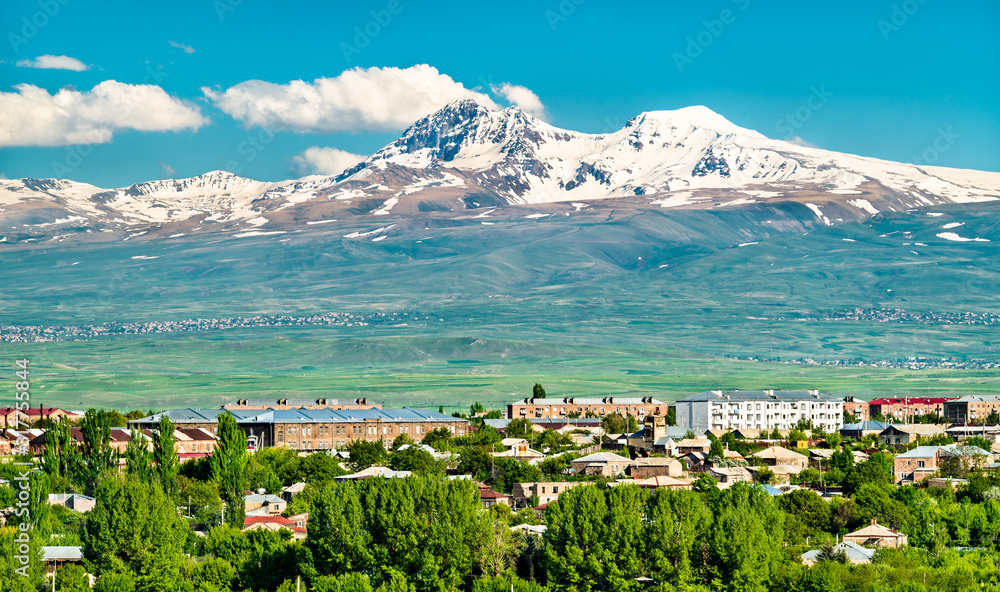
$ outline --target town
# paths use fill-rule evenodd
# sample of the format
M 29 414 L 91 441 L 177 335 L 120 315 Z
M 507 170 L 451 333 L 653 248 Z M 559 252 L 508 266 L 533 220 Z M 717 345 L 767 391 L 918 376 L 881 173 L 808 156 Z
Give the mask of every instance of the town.
M 735 590 L 748 578 L 772 590 L 811 589 L 808 582 L 862 578 L 864 566 L 879 566 L 883 580 L 912 577 L 908 563 L 923 558 L 935 589 L 954 589 L 955 574 L 935 572 L 932 557 L 973 550 L 988 563 L 1000 532 L 1000 396 L 859 399 L 826 395 L 816 390 L 710 390 L 669 402 L 650 397 L 549 397 L 537 383 L 531 395 L 493 411 L 474 403 L 467 413 L 388 408 L 368 399 L 237 399 L 215 409 L 171 409 L 154 413 L 50 408 L 2 409 L 0 513 L 13 549 L 20 531 L 37 561 L 0 556 L 0 571 L 31 576 L 16 580 L 59 590 L 281 590 L 404 589 L 421 591 L 471 585 L 473 590 L 573 590 L 584 573 L 592 590 L 707 589 L 720 583 Z M 433 547 L 445 563 L 425 565 L 412 556 L 420 546 Z M 398 553 L 364 551 L 376 543 Z

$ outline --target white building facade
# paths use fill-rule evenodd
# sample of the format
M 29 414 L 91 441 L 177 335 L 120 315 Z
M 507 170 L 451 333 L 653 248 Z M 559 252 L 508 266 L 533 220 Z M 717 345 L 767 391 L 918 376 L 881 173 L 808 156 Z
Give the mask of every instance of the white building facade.
M 761 391 L 713 390 L 700 393 L 676 402 L 677 423 L 699 433 L 711 429 L 731 430 L 742 429 L 793 429 L 801 419 L 810 420 L 813 426 L 831 432 L 839 430 L 843 424 L 843 399 L 822 394 L 815 390 L 799 391 L 785 391 L 765 390 Z

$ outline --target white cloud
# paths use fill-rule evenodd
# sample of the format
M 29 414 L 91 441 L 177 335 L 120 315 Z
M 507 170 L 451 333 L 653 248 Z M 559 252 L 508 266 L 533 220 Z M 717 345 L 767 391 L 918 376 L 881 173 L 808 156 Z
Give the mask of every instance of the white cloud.
M 538 96 L 532 91 L 526 87 L 505 82 L 497 86 L 493 86 L 490 90 L 502 96 L 512 104 L 517 106 L 527 113 L 539 118 L 547 121 L 549 116 L 545 107 Z
M 181 43 L 170 40 L 169 45 L 175 48 L 183 50 L 187 54 L 191 54 L 195 53 L 195 49 L 191 46 Z
M 300 173 L 315 173 L 327 175 L 336 175 L 365 159 L 365 156 L 351 153 L 335 148 L 313 146 L 307 149 L 302 153 L 291 159 Z
M 41 69 L 55 69 L 76 71 L 78 72 L 88 70 L 90 67 L 78 59 L 62 55 L 42 55 L 32 60 L 28 59 L 20 60 L 15 64 L 19 67 L 23 67 Z
M 15 86 L 16 92 L 0 92 L 0 147 L 13 146 L 53 146 L 110 142 L 115 131 L 126 129 L 142 131 L 177 131 L 187 129 L 195 130 L 208 123 L 196 106 L 169 96 L 161 87 L 154 85 L 132 85 L 109 80 L 99 84 L 89 91 L 80 91 L 64 88 L 53 94 L 34 85 L 24 84 Z
M 387 131 L 403 129 L 422 117 L 453 101 L 471 98 L 491 109 L 500 108 L 487 95 L 470 90 L 429 65 L 423 64 L 403 69 L 392 67 L 357 68 L 348 70 L 333 78 L 320 78 L 310 83 L 300 80 L 279 84 L 256 80 L 245 81 L 225 90 L 203 87 L 202 92 L 220 109 L 248 126 L 259 126 L 276 130 L 289 130 L 305 133 L 330 133 L 346 131 Z
M 801 146 L 812 148 L 817 148 L 819 147 L 815 144 L 806 140 L 799 136 L 795 136 L 785 141 Z

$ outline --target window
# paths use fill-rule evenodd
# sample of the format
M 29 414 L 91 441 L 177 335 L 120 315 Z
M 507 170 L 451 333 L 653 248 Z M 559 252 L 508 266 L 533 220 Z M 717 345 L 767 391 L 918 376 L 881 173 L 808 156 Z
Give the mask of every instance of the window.
M 925 462 L 923 461 L 919 461 L 917 462 L 918 468 L 924 468 L 925 466 Z

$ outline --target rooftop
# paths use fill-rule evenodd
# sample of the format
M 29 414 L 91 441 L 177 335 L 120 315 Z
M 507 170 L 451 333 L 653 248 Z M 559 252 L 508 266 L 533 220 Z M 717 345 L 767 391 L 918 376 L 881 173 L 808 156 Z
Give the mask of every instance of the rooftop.
M 445 422 L 466 421 L 452 416 L 425 409 L 405 408 L 401 409 L 370 409 L 348 410 L 320 409 L 258 409 L 234 409 L 228 410 L 240 423 L 345 423 L 365 421 L 388 422 L 434 421 Z M 187 408 L 185 409 L 174 409 L 140 419 L 130 423 L 146 425 L 159 422 L 161 416 L 165 415 L 175 424 L 196 423 L 217 423 L 219 415 L 227 411 L 219 409 L 203 409 Z
M 678 401 L 679 402 L 731 401 L 733 402 L 758 401 L 775 401 L 788 402 L 810 400 L 817 400 L 822 402 L 843 403 L 842 399 L 822 394 L 815 390 L 794 390 L 790 391 L 760 390 L 743 391 L 737 390 L 714 390 L 705 391 Z

